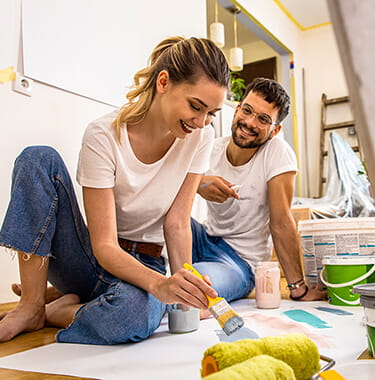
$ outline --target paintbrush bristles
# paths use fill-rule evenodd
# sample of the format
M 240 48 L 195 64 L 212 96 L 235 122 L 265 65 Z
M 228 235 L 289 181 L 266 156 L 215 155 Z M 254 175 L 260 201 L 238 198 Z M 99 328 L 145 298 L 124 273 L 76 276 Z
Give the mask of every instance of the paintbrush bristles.
M 227 335 L 230 335 L 242 327 L 243 327 L 244 323 L 243 319 L 233 310 L 226 300 L 222 298 L 217 298 L 218 302 L 210 307 L 209 310 L 213 316 L 217 319 L 221 327 Z
M 234 311 L 224 298 L 219 297 L 213 298 L 206 295 L 209 303 L 209 307 L 208 309 L 212 315 L 216 318 L 224 332 L 228 335 L 233 333 L 242 327 L 243 327 L 244 323 L 243 319 L 237 314 Z M 200 273 L 191 265 L 185 262 L 184 268 L 203 280 L 204 280 Z

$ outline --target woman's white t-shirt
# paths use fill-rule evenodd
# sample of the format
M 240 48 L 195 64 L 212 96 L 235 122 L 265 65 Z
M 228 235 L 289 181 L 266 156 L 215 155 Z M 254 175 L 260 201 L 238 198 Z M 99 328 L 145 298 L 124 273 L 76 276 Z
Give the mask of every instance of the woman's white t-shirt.
M 96 188 L 114 188 L 118 236 L 124 238 L 135 241 L 163 244 L 164 240 L 163 231 L 163 221 L 177 194 L 185 178 L 188 173 L 203 173 L 207 170 L 214 136 L 214 132 L 212 126 L 196 130 L 184 139 L 177 138 L 164 156 L 159 160 L 151 164 L 146 164 L 137 159 L 133 151 L 128 137 L 126 125 L 122 128 L 122 138 L 121 145 L 117 142 L 114 128 L 110 127 L 117 114 L 117 110 L 96 120 L 88 125 L 83 138 L 77 172 L 77 181 L 81 186 Z

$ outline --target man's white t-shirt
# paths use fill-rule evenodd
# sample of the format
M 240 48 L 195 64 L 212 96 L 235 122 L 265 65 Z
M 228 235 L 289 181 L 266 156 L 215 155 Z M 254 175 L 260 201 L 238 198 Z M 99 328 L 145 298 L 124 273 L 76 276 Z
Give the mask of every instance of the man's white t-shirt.
M 235 251 L 254 268 L 258 261 L 270 260 L 271 256 L 272 243 L 269 226 L 269 214 L 267 182 L 279 174 L 292 171 L 297 171 L 296 157 L 294 152 L 285 140 L 277 136 L 273 138 L 263 145 L 246 164 L 239 166 L 233 166 L 227 159 L 226 150 L 231 136 L 215 139 L 210 161 L 210 168 L 205 175 L 221 176 L 233 184 L 242 185 L 238 192 L 240 199 L 230 198 L 223 203 L 212 202 L 208 201 L 208 217 L 205 223 L 206 229 L 209 235 L 222 237 Z
M 213 128 L 209 127 L 196 130 L 184 139 L 177 138 L 164 156 L 156 162 L 151 164 L 146 164 L 140 161 L 133 152 L 128 136 L 126 125 L 122 130 L 122 138 L 121 145 L 117 142 L 114 129 L 110 126 L 117 115 L 118 111 L 114 111 L 89 124 L 85 132 L 80 153 L 77 174 L 77 181 L 81 186 L 96 188 L 114 188 L 118 236 L 127 239 L 140 242 L 151 242 L 159 244 L 164 243 L 163 228 L 164 218 L 172 204 L 185 178 L 188 173 L 204 173 L 207 169 L 214 136 Z

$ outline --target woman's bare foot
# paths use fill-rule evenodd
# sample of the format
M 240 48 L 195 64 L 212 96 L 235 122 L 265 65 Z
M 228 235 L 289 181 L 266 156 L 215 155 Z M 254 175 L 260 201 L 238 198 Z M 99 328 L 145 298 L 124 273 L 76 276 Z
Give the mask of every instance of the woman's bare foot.
M 2 319 L 0 321 L 0 342 L 4 342 L 10 340 L 20 333 L 38 330 L 44 327 L 45 321 L 45 308 L 31 304 L 25 304 L 19 303 L 15 309 L 2 315 Z
M 67 294 L 46 305 L 46 322 L 48 325 L 60 327 L 64 328 L 68 326 L 73 320 L 74 315 L 81 305 L 80 300 L 78 296 L 74 294 Z
M 46 304 L 47 304 L 65 295 L 52 286 L 48 286 L 47 288 L 46 295 Z M 21 296 L 22 292 L 22 285 L 18 283 L 13 283 L 11 286 L 12 290 L 16 295 Z M 1 320 L 1 315 L 0 318 Z

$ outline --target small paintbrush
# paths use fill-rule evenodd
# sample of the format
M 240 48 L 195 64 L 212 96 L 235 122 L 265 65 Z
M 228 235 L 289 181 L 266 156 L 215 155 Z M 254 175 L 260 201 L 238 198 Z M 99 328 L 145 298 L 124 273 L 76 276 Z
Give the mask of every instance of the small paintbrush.
M 224 298 L 220 297 L 212 298 L 206 295 L 209 303 L 208 309 L 210 312 L 216 319 L 225 333 L 229 336 L 242 327 L 243 327 L 244 323 L 243 319 L 235 312 Z M 196 276 L 203 279 L 201 275 L 191 264 L 185 263 L 183 268 L 191 272 Z

